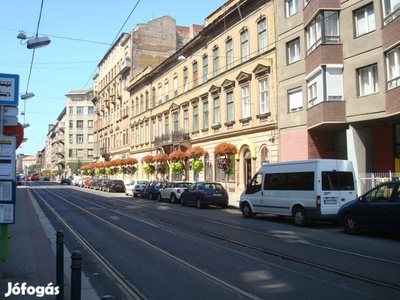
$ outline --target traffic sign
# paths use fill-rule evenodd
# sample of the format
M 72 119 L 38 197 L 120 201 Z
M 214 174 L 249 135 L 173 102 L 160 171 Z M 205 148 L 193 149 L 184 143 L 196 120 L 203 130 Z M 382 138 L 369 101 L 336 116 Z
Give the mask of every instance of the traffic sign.
M 0 105 L 18 106 L 19 96 L 19 75 L 11 74 L 0 74 Z
M 4 125 L 9 126 L 16 126 L 18 123 L 18 118 L 15 116 L 4 116 L 4 121 L 3 119 Z
M 4 116 L 18 116 L 18 107 L 16 106 L 4 106 Z
M 23 140 L 24 136 L 24 128 L 22 124 L 20 123 L 19 123 L 15 126 L 4 126 L 3 133 L 4 131 L 4 135 L 9 136 L 15 136 L 16 138 L 16 150 L 20 146 Z

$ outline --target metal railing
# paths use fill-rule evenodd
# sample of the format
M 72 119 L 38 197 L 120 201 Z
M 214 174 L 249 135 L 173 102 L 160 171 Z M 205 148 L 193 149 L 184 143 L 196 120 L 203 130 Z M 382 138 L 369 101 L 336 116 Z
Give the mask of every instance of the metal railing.
M 385 172 L 381 173 L 360 173 L 358 177 L 360 190 L 358 193 L 360 196 L 377 185 L 383 182 L 394 180 L 400 178 L 400 173 L 396 173 L 390 171 L 386 173 Z

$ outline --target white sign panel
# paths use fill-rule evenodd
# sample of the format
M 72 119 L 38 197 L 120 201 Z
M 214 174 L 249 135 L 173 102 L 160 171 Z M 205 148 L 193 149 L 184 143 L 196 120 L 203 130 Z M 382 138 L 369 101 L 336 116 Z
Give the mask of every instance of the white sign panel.
M 19 96 L 19 75 L 9 74 L 0 74 L 0 105 L 18 106 Z

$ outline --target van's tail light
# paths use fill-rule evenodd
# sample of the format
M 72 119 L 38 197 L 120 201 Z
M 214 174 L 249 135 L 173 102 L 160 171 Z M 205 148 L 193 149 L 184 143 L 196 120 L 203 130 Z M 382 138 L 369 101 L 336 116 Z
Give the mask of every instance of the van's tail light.
M 321 208 L 321 198 L 319 194 L 316 198 L 316 206 L 317 208 Z
M 181 193 L 181 190 L 179 188 L 175 191 L 179 194 Z

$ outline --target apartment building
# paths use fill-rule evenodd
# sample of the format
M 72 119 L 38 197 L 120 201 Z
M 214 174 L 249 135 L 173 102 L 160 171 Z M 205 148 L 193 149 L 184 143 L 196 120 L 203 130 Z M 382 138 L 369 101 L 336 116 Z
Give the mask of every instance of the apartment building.
M 144 71 L 129 82 L 130 102 L 129 112 L 130 129 L 129 133 L 130 155 L 141 161 L 144 156 L 165 153 L 169 154 L 175 150 L 185 151 L 193 146 L 202 146 L 206 152 L 204 159 L 205 169 L 196 178 L 187 165 L 183 176 L 189 180 L 210 180 L 225 181 L 224 174 L 218 166 L 219 157 L 214 154 L 215 147 L 224 140 L 235 145 L 239 151 L 233 160 L 235 171 L 228 177 L 229 191 L 241 191 L 264 161 L 278 161 L 277 119 L 275 53 L 274 3 L 265 1 L 229 1 L 225 4 L 206 18 L 205 27 L 190 41 L 154 69 Z M 144 178 L 143 165 L 139 164 L 138 175 Z
M 277 61 L 278 83 L 280 160 L 319 158 L 340 158 L 352 160 L 358 173 L 400 171 L 400 65 L 399 61 L 400 53 L 400 8 L 398 1 L 384 0 L 362 1 L 288 0 L 276 3 L 277 21 Z
M 131 32 L 122 34 L 105 55 L 98 65 L 98 73 L 94 77 L 94 96 L 92 101 L 95 106 L 94 133 L 94 156 L 97 161 L 102 161 L 129 157 L 131 150 L 130 146 L 131 126 L 129 113 L 132 106 L 128 86 L 131 79 L 143 76 L 143 70 L 149 71 L 157 67 L 168 57 L 174 53 L 192 37 L 196 35 L 202 26 L 194 25 L 190 27 L 178 26 L 173 18 L 166 16 L 149 21 L 144 24 L 137 24 Z M 148 94 L 141 97 L 142 106 L 144 101 L 150 99 Z

